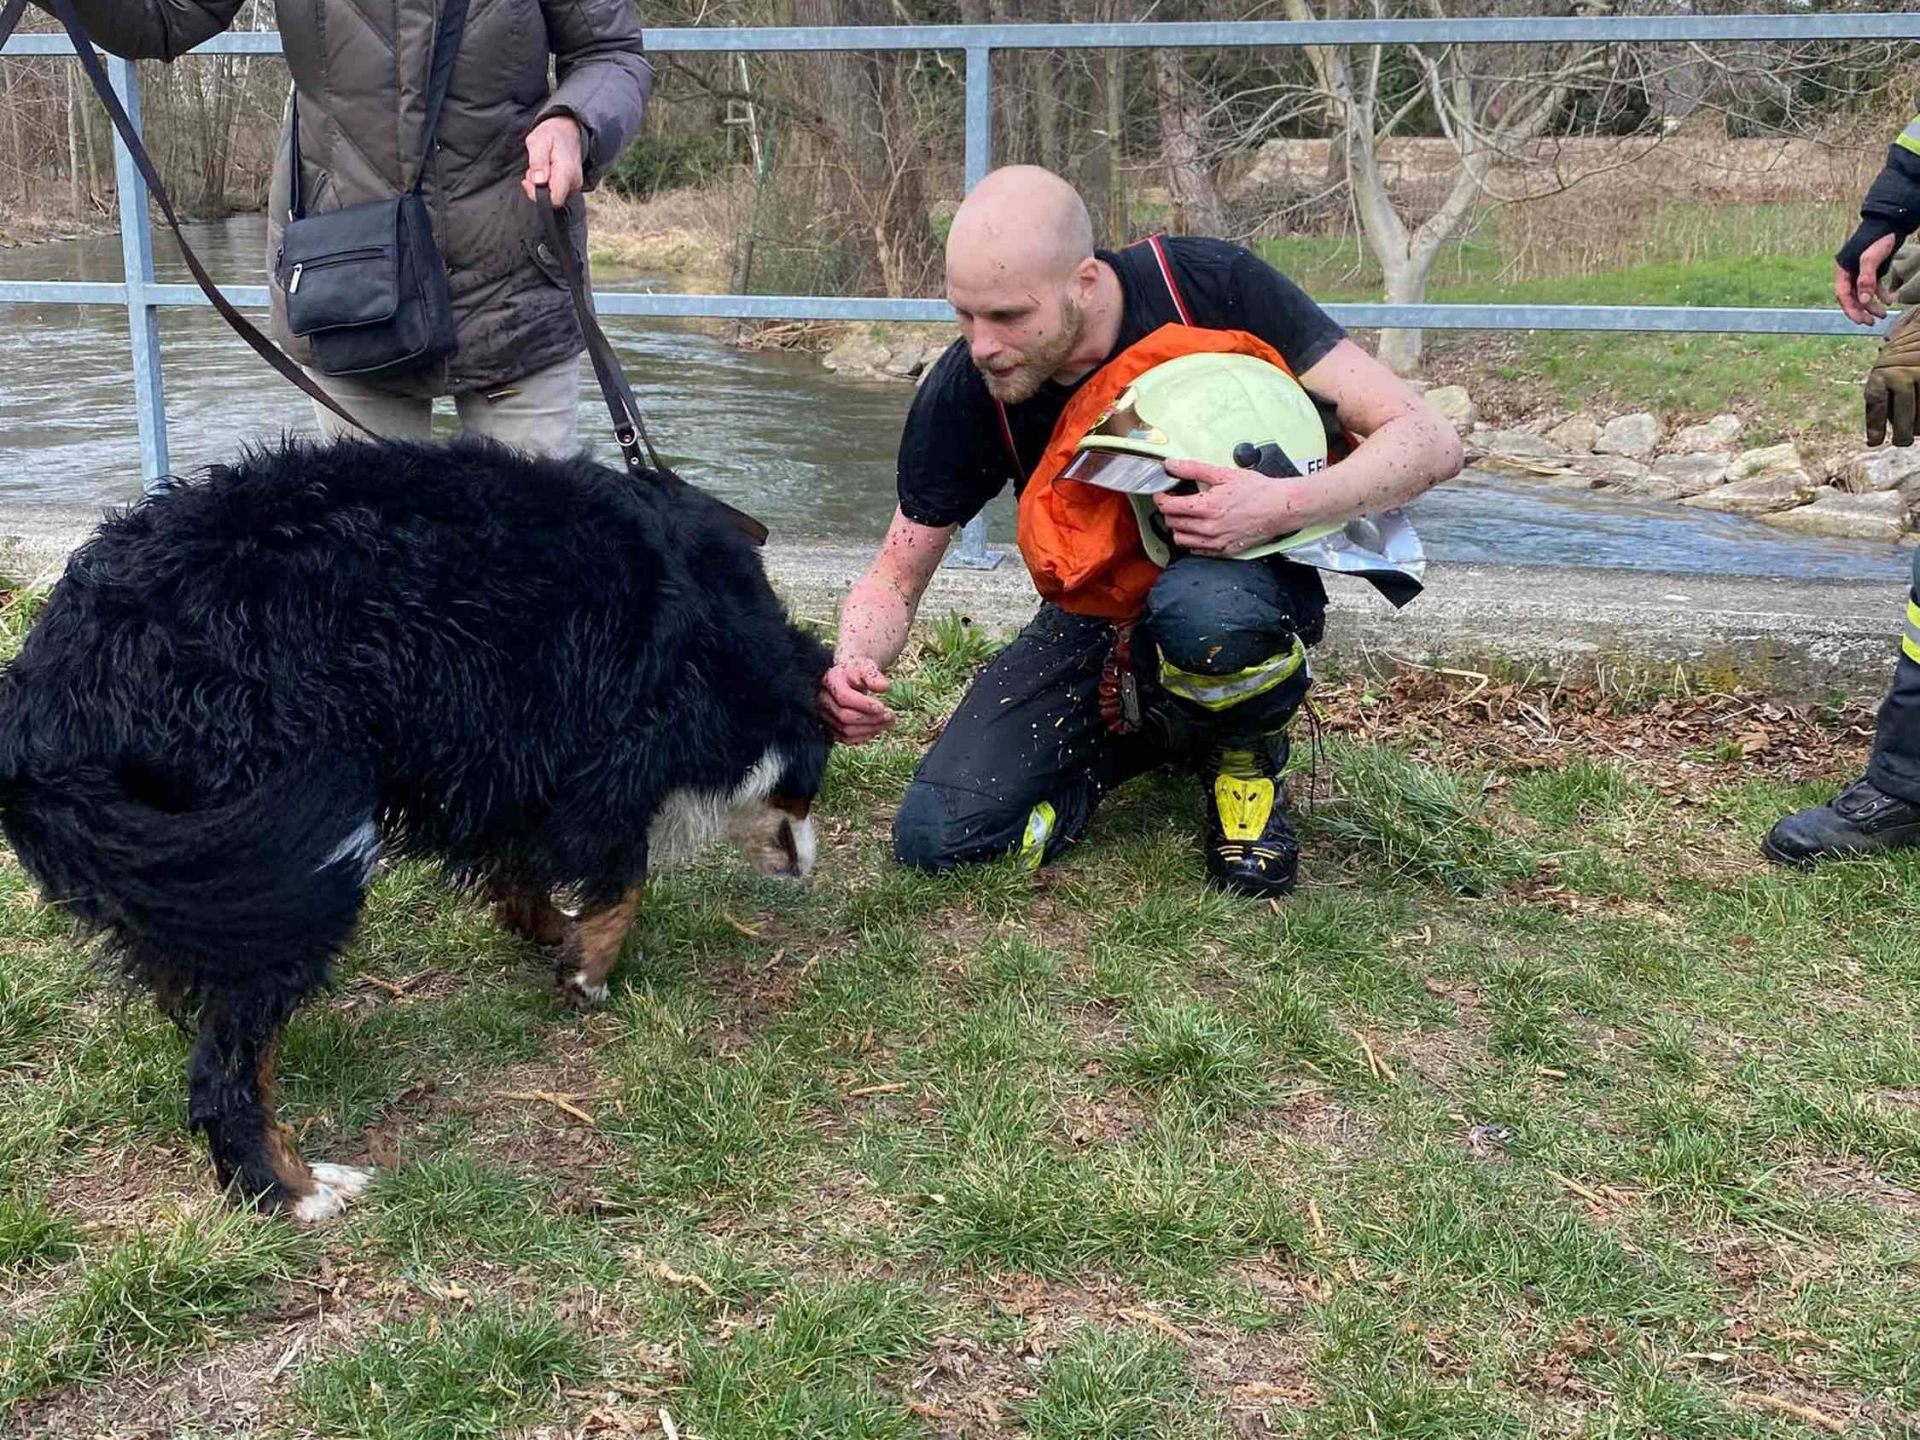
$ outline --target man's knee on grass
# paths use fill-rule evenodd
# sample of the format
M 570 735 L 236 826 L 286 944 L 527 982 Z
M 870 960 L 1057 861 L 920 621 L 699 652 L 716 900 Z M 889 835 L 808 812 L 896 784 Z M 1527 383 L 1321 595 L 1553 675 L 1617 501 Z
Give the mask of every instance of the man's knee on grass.
M 1025 804 L 1000 802 L 970 791 L 917 779 L 910 785 L 894 817 L 893 855 L 898 863 L 928 873 L 941 873 L 964 865 L 990 863 L 1012 857 L 1028 868 L 1036 868 L 1054 856 L 1075 833 L 1062 825 L 1062 806 L 1048 799 Z

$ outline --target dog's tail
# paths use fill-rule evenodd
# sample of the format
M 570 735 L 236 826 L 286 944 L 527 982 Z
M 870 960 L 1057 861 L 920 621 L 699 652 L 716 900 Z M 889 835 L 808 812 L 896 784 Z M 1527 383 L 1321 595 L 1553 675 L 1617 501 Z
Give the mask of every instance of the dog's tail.
M 322 984 L 327 959 L 348 939 L 358 918 L 362 889 L 379 851 L 372 779 L 361 764 L 311 762 L 279 775 L 236 799 L 210 807 L 164 808 L 132 794 L 114 771 L 93 766 L 58 778 L 12 775 L 0 813 L 6 837 L 47 898 L 113 938 L 133 975 L 196 995 L 239 987 L 292 985 L 302 992 Z

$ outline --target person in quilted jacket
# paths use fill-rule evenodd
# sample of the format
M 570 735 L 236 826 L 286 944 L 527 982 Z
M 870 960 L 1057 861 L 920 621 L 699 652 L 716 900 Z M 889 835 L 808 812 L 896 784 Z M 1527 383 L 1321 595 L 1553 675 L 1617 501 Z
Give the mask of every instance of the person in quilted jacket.
M 435 397 L 453 396 L 462 428 L 541 453 L 568 454 L 578 446 L 579 357 L 585 346 L 559 262 L 542 241 L 532 197 L 545 184 L 584 265 L 584 191 L 594 187 L 638 129 L 654 82 L 633 0 L 471 0 L 431 155 L 422 153 L 427 83 L 441 6 L 434 0 L 398 0 L 366 7 L 349 0 L 277 0 L 278 24 L 293 85 L 270 190 L 268 265 L 274 338 L 353 414 L 384 436 L 425 437 Z M 438 364 L 375 384 L 319 374 L 306 347 L 286 326 L 282 285 L 273 262 L 291 202 L 297 153 L 299 194 L 308 215 L 398 195 L 420 179 L 448 276 L 457 347 Z M 76 0 L 76 8 L 97 45 L 125 58 L 171 60 L 230 26 L 245 0 Z M 315 406 L 323 434 L 357 434 L 331 413 Z

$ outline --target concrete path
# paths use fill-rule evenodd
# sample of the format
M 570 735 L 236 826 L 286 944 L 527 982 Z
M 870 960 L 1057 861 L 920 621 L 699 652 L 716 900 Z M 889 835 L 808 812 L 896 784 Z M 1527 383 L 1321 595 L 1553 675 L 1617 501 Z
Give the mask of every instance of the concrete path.
M 1644 675 L 1678 667 L 1733 677 L 1792 699 L 1820 698 L 1836 692 L 1871 698 L 1884 690 L 1895 656 L 1906 597 L 1899 583 L 1783 580 L 1669 575 L 1632 571 L 1434 565 L 1426 593 L 1398 613 L 1361 581 L 1331 577 L 1332 612 L 1322 653 L 1350 665 L 1403 661 L 1476 670 L 1495 665 L 1591 679 L 1598 671 Z M 15 581 L 50 583 L 99 517 L 91 506 L 0 504 L 0 573 Z M 800 614 L 828 620 L 873 553 L 870 547 L 774 543 L 768 550 L 768 567 L 778 588 Z M 1036 600 L 1016 553 L 988 572 L 944 569 L 931 587 L 922 616 L 958 612 L 993 630 L 1011 630 L 1032 614 Z

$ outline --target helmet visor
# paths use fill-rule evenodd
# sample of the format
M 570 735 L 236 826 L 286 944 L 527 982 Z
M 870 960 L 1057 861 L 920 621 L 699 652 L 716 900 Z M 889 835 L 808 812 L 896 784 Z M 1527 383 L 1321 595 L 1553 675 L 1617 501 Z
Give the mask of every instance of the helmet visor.
M 1160 458 L 1122 452 L 1088 449 L 1080 452 L 1063 473 L 1063 477 L 1130 494 L 1150 495 L 1169 490 L 1181 482 L 1167 472 Z

